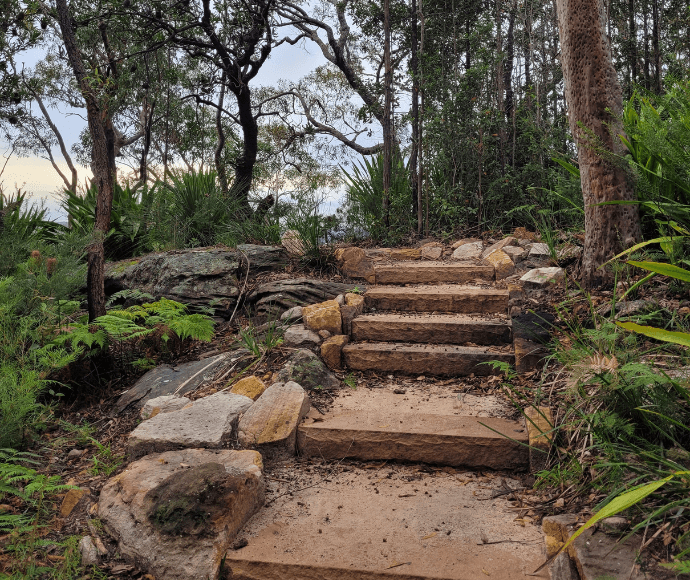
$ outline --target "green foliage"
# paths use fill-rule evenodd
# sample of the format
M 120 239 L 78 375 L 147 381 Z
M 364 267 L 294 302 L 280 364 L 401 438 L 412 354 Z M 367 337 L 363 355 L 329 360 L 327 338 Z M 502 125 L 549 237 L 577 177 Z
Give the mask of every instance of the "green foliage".
M 400 157 L 394 158 L 391 176 L 391 183 L 389 195 L 390 219 L 390 228 L 384 227 L 383 204 L 383 155 L 379 154 L 370 159 L 364 158 L 361 165 L 354 165 L 351 174 L 342 169 L 347 185 L 345 208 L 345 218 L 354 237 L 370 236 L 374 240 L 384 243 L 396 243 L 408 234 L 413 224 L 411 211 L 412 203 L 412 195 L 405 163 Z
M 145 187 L 136 193 L 129 186 L 123 187 L 116 183 L 114 189 L 110 223 L 110 227 L 104 243 L 107 259 L 118 260 L 138 255 L 148 250 L 148 221 L 155 194 Z M 84 235 L 91 235 L 94 231 L 97 196 L 97 185 L 93 182 L 82 196 L 64 189 L 62 207 L 67 214 L 72 229 Z
M 240 329 L 238 334 L 243 345 L 257 358 L 261 357 L 282 344 L 285 327 L 281 326 L 280 321 L 272 320 L 260 327 L 256 327 L 252 324 Z
M 102 474 L 108 477 L 118 469 L 124 460 L 124 456 L 114 454 L 111 449 L 110 445 L 103 445 L 93 438 L 90 442 L 98 448 L 92 459 L 93 465 L 90 470 L 93 475 L 98 475 Z

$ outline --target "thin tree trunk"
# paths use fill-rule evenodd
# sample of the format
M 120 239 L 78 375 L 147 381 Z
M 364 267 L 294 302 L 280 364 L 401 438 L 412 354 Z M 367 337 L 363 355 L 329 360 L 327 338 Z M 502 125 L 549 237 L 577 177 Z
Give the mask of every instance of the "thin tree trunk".
M 239 87 L 235 93 L 238 105 L 239 118 L 243 133 L 243 150 L 237 162 L 235 169 L 235 178 L 229 195 L 239 203 L 240 209 L 247 217 L 251 215 L 251 210 L 248 197 L 252 182 L 254 166 L 256 162 L 258 150 L 258 126 L 251 107 L 251 96 L 249 87 L 245 85 Z
M 502 0 L 496 0 L 496 12 L 495 19 L 496 31 L 496 48 L 497 54 L 496 73 L 496 96 L 497 108 L 501 114 L 499 115 L 500 119 L 498 132 L 499 138 L 499 148 L 498 153 L 502 176 L 505 172 L 505 147 L 507 138 L 506 133 L 506 124 L 504 118 L 505 111 L 504 88 L 504 64 L 502 32 Z
M 631 77 L 628 98 L 632 95 L 634 85 L 637 81 L 638 74 L 637 33 L 635 7 L 635 0 L 629 0 L 628 4 L 629 16 L 629 48 L 630 70 Z
M 652 45 L 655 67 L 654 84 L 654 88 L 658 95 L 662 93 L 662 81 L 661 58 L 659 32 L 660 28 L 659 21 L 660 17 L 659 10 L 659 0 L 652 0 Z
M 648 26 L 648 19 L 647 15 L 648 9 L 648 4 L 645 2 L 643 13 L 643 24 L 644 46 L 644 73 L 645 87 L 648 91 L 651 87 L 650 60 L 649 33 Z
M 602 0 L 557 0 L 560 44 L 570 128 L 577 144 L 585 209 L 585 240 L 581 274 L 582 281 L 586 287 L 600 286 L 607 278 L 607 273 L 600 267 L 620 249 L 628 247 L 641 238 L 638 206 L 622 205 L 598 205 L 604 202 L 634 200 L 634 194 L 623 169 L 606 156 L 597 154 L 590 139 L 591 134 L 606 149 L 613 152 L 620 151 L 618 115 L 622 109 L 622 97 L 606 34 L 605 10 Z
M 384 106 L 383 129 L 383 216 L 384 227 L 388 228 L 390 224 L 390 211 L 389 207 L 390 201 L 391 172 L 392 168 L 392 130 L 391 126 L 392 82 L 390 35 L 390 0 L 384 0 Z
M 107 110 L 102 109 L 97 96 L 90 85 L 72 25 L 72 17 L 69 11 L 66 0 L 56 0 L 57 15 L 67 56 L 73 71 L 82 96 L 86 104 L 88 125 L 93 145 L 91 168 L 94 182 L 98 189 L 96 207 L 94 238 L 88 249 L 87 293 L 89 321 L 106 314 L 104 283 L 105 262 L 104 251 L 104 240 L 109 228 L 116 171 L 115 158 L 115 132 Z
M 420 66 L 419 85 L 419 91 L 421 104 L 419 116 L 418 128 L 418 153 L 419 167 L 417 175 L 418 179 L 417 192 L 418 197 L 417 210 L 417 233 L 421 234 L 423 227 L 423 197 L 424 171 L 423 142 L 424 102 L 424 81 L 423 72 Z M 423 57 L 424 51 L 424 34 L 425 30 L 424 23 L 423 0 L 419 0 L 418 13 L 420 25 L 420 41 L 419 52 Z
M 217 144 L 214 153 L 214 159 L 217 175 L 223 197 L 228 197 L 228 184 L 226 168 L 223 162 L 222 157 L 225 145 L 226 139 L 222 124 L 222 111 L 225 93 L 226 74 L 224 70 L 221 79 L 221 84 L 217 110 L 216 111 L 216 120 Z
M 411 9 L 410 13 L 411 21 L 411 50 L 410 65 L 412 76 L 412 97 L 411 110 L 412 140 L 409 164 L 409 175 L 411 187 L 413 217 L 417 215 L 418 201 L 418 177 L 417 173 L 419 130 L 419 71 L 418 48 L 418 29 L 417 0 L 411 0 Z

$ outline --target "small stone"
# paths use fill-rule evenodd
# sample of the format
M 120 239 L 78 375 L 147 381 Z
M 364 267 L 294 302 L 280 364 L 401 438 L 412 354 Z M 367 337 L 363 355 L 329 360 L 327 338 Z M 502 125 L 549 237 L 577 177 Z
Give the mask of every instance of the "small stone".
M 496 279 L 499 280 L 503 279 L 511 275 L 515 271 L 515 266 L 511 258 L 501 249 L 496 249 L 485 258 L 484 257 L 484 262 L 493 265 L 495 269 Z
M 340 294 L 336 296 L 334 300 L 338 303 L 339 306 L 343 306 L 345 303 L 345 298 L 343 294 Z
M 406 392 L 406 390 L 401 388 L 397 388 L 393 390 L 394 394 L 405 394 Z
M 458 260 L 479 260 L 483 251 L 483 244 L 480 240 L 475 242 L 466 243 L 456 248 L 452 255 L 453 259 Z
M 452 244 L 451 248 L 454 250 L 458 248 L 463 245 L 470 243 L 478 242 L 479 240 L 475 238 L 467 238 L 456 241 Z
M 84 495 L 88 493 L 88 489 L 79 488 L 74 489 L 70 489 L 66 494 L 61 504 L 60 511 L 61 518 L 67 518 L 72 512 Z
M 99 553 L 90 536 L 84 536 L 81 540 L 78 547 L 81 555 L 81 564 L 84 568 L 88 568 L 92 566 L 97 566 L 99 562 Z
M 287 310 L 281 315 L 280 319 L 283 321 L 287 320 L 290 321 L 299 321 L 302 317 L 302 306 L 296 306 Z
M 503 248 L 504 252 L 509 255 L 515 264 L 523 260 L 527 255 L 527 251 L 523 248 L 519 246 L 507 246 Z
M 238 395 L 242 395 L 256 401 L 263 393 L 266 389 L 266 387 L 262 380 L 253 375 L 248 377 L 243 378 L 234 384 L 230 392 Z
M 555 509 L 556 508 L 561 508 L 565 507 L 565 502 L 564 498 L 558 498 L 554 504 Z
M 295 230 L 287 230 L 281 237 L 281 243 L 290 256 L 297 257 L 303 256 L 306 252 L 306 248 L 299 232 Z
M 84 450 L 78 449 L 71 449 L 67 456 L 67 460 L 75 459 L 81 456 L 84 452 Z
M 143 420 L 147 420 L 160 413 L 166 413 L 175 411 L 183 408 L 191 402 L 187 397 L 181 397 L 174 395 L 166 395 L 146 401 L 140 412 L 140 418 Z
M 327 330 L 320 330 L 318 333 L 321 338 L 325 340 L 330 338 L 333 335 Z
M 443 250 L 441 247 L 433 246 L 435 247 L 421 247 L 421 258 L 428 260 L 438 260 L 442 256 Z
M 310 405 L 309 399 L 303 388 L 295 382 L 277 383 L 268 388 L 261 397 L 243 416 L 238 426 L 238 439 L 241 445 L 259 447 L 268 445 L 281 448 L 293 455 L 295 451 L 297 428 L 299 423 L 309 411 Z
M 346 305 L 340 307 L 341 313 L 343 333 L 345 335 L 350 336 L 352 332 L 352 322 L 361 312 L 357 308 L 353 306 Z
M 316 304 L 303 307 L 303 317 L 305 326 L 316 333 L 320 330 L 327 330 L 334 335 L 342 334 L 342 318 L 340 312 L 340 306 L 334 299 Z
M 517 241 L 514 237 L 510 236 L 493 244 L 483 251 L 481 257 L 484 259 L 492 253 L 498 250 L 500 250 L 508 246 L 513 246 L 517 244 Z
M 287 347 L 298 348 L 307 348 L 312 350 L 318 347 L 322 340 L 318 334 L 306 328 L 302 323 L 298 325 L 293 325 L 285 331 L 283 338 L 283 345 Z
M 326 339 L 321 346 L 321 356 L 328 367 L 332 370 L 343 370 L 342 357 L 342 349 L 349 341 L 348 336 L 343 335 L 339 335 Z
M 570 243 L 568 243 L 563 246 L 557 250 L 557 259 L 559 263 L 568 263 L 576 260 L 582 255 L 583 251 L 583 247 Z
M 347 306 L 353 307 L 357 309 L 357 313 L 360 314 L 363 312 L 365 301 L 364 296 L 354 293 L 347 293 L 345 296 L 345 302 Z
M 549 248 L 549 246 L 545 243 L 533 243 L 529 251 L 528 258 L 550 258 L 551 254 Z
M 520 281 L 527 284 L 538 286 L 543 286 L 549 283 L 555 283 L 565 278 L 565 272 L 562 268 L 556 267 L 547 267 L 543 268 L 536 268 L 529 271 L 520 278 Z

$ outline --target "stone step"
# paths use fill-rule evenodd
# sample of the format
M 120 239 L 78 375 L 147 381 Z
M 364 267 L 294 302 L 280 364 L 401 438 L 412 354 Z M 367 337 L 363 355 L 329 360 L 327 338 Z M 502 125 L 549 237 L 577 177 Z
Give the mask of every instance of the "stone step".
M 532 580 L 529 574 L 543 562 L 543 539 L 539 527 L 519 521 L 506 495 L 493 496 L 504 489 L 500 481 L 513 488 L 523 487 L 519 480 L 489 472 L 480 477 L 469 473 L 456 472 L 451 467 L 421 469 L 417 466 L 386 463 L 366 470 L 350 463 L 334 463 L 315 467 L 296 480 L 294 464 L 271 471 L 265 507 L 242 529 L 240 537 L 247 540 L 247 547 L 227 551 L 224 564 L 233 580 L 512 580 Z M 545 569 L 537 578 L 549 578 Z
M 508 291 L 489 287 L 450 285 L 439 285 L 437 286 L 423 286 L 407 287 L 385 286 L 371 288 L 364 294 L 366 307 L 380 310 L 413 312 L 447 312 L 467 314 L 508 314 L 509 296 Z
M 509 319 L 474 318 L 465 315 L 411 314 L 385 314 L 367 314 L 359 316 L 352 321 L 351 340 L 356 341 L 389 341 L 393 340 L 402 342 L 459 344 L 472 343 L 478 345 L 489 345 L 506 344 L 512 342 L 512 327 Z
M 451 376 L 490 375 L 496 372 L 492 366 L 483 363 L 496 360 L 512 364 L 515 357 L 511 351 L 480 347 L 466 347 L 446 344 L 440 345 L 429 345 L 376 342 L 374 343 L 354 343 L 346 345 L 342 350 L 344 362 L 350 369 L 386 372 L 399 372 L 415 375 Z
M 476 417 L 395 412 L 356 410 L 328 416 L 322 421 L 301 424 L 298 429 L 297 446 L 302 456 L 339 460 L 345 457 L 363 460 L 387 460 L 445 465 L 456 467 L 485 468 L 500 470 L 515 470 L 526 469 L 529 463 L 528 434 L 523 423 L 499 418 Z
M 395 264 L 375 265 L 375 279 L 377 284 L 419 284 L 442 283 L 465 283 L 477 280 L 492 282 L 495 274 L 493 265 L 479 265 L 469 262 L 441 262 L 431 261 L 429 262 L 399 262 Z

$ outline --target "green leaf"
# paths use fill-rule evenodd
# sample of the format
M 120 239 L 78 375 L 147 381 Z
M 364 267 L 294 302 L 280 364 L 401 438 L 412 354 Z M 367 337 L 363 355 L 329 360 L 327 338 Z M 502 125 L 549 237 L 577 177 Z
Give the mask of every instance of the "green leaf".
M 681 236 L 664 236 L 666 237 L 654 238 L 654 239 L 639 243 L 627 249 L 615 256 L 605 263 L 600 266 L 600 268 L 621 257 L 627 254 L 629 254 L 637 250 L 654 243 L 660 243 L 662 242 L 678 240 Z
M 690 333 L 673 331 L 669 331 L 653 327 L 640 325 L 630 322 L 616 322 L 616 324 L 626 330 L 634 332 L 665 342 L 677 344 L 690 347 Z
M 634 261 L 628 261 L 628 264 L 659 274 L 680 280 L 686 282 L 690 282 L 690 271 L 684 269 L 670 264 L 646 261 L 642 262 Z

